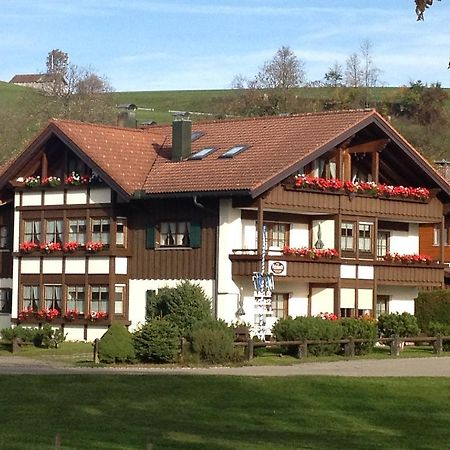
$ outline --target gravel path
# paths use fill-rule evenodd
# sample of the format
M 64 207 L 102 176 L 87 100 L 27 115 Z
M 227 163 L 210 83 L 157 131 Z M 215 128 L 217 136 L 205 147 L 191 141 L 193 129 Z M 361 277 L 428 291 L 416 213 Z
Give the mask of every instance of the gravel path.
M 98 374 L 171 375 L 218 375 L 251 376 L 259 377 L 268 376 L 330 375 L 335 376 L 370 377 L 404 376 L 413 377 L 419 376 L 434 377 L 450 377 L 450 357 L 409 358 L 374 360 L 352 360 L 333 362 L 318 362 L 298 364 L 289 366 L 255 366 L 233 367 L 187 368 L 148 367 L 134 366 L 123 368 L 102 367 L 94 368 L 78 368 L 61 366 L 42 361 L 20 356 L 5 356 L 0 358 L 0 374 L 37 374 Z

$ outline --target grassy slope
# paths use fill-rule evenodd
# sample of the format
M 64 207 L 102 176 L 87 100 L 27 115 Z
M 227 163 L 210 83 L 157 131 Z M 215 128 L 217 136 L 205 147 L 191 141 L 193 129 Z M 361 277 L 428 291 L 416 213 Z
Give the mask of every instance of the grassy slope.
M 448 448 L 450 415 L 450 379 L 386 378 L 381 379 L 325 377 L 263 378 L 189 376 L 67 376 L 1 376 L 2 394 L 0 448 L 41 450 L 50 448 L 56 434 L 60 432 L 63 449 L 144 449 L 147 442 L 153 443 L 155 449 L 331 449 L 427 449 Z

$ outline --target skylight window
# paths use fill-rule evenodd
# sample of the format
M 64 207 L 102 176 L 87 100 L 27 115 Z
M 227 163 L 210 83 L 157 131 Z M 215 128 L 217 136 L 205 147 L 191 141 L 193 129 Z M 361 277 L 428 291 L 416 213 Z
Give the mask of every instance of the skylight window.
M 206 134 L 202 131 L 195 131 L 191 133 L 191 142 L 193 142 L 197 140 Z
M 236 145 L 227 150 L 227 151 L 219 157 L 224 158 L 232 158 L 236 155 L 242 152 L 248 148 L 250 146 L 246 145 Z
M 189 159 L 200 160 L 204 158 L 213 152 L 216 149 L 213 147 L 208 147 L 200 150 L 190 156 Z

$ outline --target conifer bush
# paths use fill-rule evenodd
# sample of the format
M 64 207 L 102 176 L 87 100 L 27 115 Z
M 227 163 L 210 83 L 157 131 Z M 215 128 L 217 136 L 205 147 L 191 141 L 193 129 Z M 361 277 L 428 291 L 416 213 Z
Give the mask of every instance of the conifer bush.
M 135 352 L 133 344 L 133 336 L 124 325 L 116 324 L 112 324 L 99 341 L 99 346 L 98 348 L 100 361 L 108 363 L 132 362 L 135 358 Z

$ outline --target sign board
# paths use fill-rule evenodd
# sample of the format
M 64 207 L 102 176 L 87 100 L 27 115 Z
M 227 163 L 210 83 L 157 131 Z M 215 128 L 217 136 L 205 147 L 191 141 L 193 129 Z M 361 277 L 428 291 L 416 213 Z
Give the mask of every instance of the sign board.
M 268 272 L 276 276 L 287 276 L 287 262 L 285 261 L 268 261 Z

